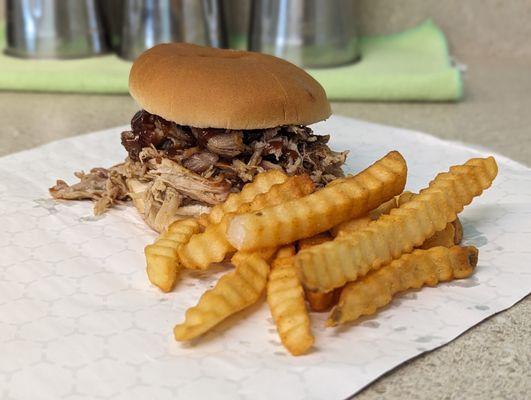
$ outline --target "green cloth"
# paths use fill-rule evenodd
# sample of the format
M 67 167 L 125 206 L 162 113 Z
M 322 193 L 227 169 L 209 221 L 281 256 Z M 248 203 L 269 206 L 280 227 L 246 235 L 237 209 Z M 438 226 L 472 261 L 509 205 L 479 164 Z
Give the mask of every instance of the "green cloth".
M 433 22 L 427 21 L 416 27 L 396 35 L 377 37 L 365 37 L 360 40 L 361 59 L 358 63 L 334 68 L 314 69 L 308 71 L 323 85 L 330 100 L 381 100 L 386 101 L 413 100 L 442 101 L 459 99 L 462 95 L 462 85 L 459 71 L 451 66 L 446 41 L 442 32 Z M 0 57 L 0 90 L 93 93 L 128 93 L 128 73 L 131 64 L 111 55 L 75 60 L 24 60 L 7 56 L 2 53 Z M 5 36 L 3 28 L 0 33 L 0 48 L 5 47 Z
M 403 100 L 416 101 L 451 101 L 461 99 L 463 92 L 462 82 L 459 70 L 451 66 L 446 39 L 443 33 L 432 21 L 429 20 L 416 27 L 395 35 L 376 37 L 363 37 L 360 41 L 361 62 L 336 68 L 307 70 L 310 74 L 322 84 L 330 100 L 374 100 L 397 101 Z

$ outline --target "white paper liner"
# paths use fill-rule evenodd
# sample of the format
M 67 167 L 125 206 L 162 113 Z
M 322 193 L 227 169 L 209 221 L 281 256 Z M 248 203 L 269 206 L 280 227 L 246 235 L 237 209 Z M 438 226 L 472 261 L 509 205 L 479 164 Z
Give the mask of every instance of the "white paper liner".
M 462 213 L 466 242 L 480 249 L 479 265 L 472 278 L 404 294 L 376 315 L 346 327 L 323 329 L 326 314 L 312 314 L 316 345 L 312 353 L 298 358 L 288 355 L 281 345 L 266 305 L 262 303 L 225 322 L 192 346 L 174 342 L 171 329 L 206 288 L 212 286 L 222 271 L 212 274 L 185 274 L 173 293 L 163 294 L 148 284 L 142 249 L 155 238 L 132 207 L 123 206 L 95 219 L 90 202 L 57 202 L 50 199 L 47 190 L 58 177 L 71 181 L 74 170 L 117 164 L 125 157 L 119 141 L 120 127 L 59 141 L 0 159 L 0 394 L 2 398 L 77 399 L 99 398 L 138 399 L 236 399 L 341 399 L 353 394 L 390 369 L 419 354 L 441 346 L 489 316 L 513 305 L 531 291 L 531 170 L 505 157 L 497 156 L 500 172 L 493 186 Z M 408 190 L 419 190 L 438 172 L 487 152 L 448 142 L 421 133 L 337 117 L 315 126 L 317 133 L 332 133 L 332 148 L 351 150 L 347 170 L 358 171 L 393 149 L 399 150 L 409 163 Z

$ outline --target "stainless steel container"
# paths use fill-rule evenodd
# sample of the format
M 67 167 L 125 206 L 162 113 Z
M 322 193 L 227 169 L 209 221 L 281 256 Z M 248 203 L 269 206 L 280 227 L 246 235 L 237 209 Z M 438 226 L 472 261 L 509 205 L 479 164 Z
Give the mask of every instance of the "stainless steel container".
M 119 55 L 123 58 L 130 60 L 134 59 L 145 50 L 159 43 L 170 42 L 185 42 L 216 47 L 226 47 L 227 42 L 220 0 L 124 0 L 124 7 L 123 24 Z
M 328 67 L 352 62 L 359 57 L 358 39 L 355 28 L 353 0 L 253 0 L 251 14 L 249 46 L 250 50 L 271 54 L 285 59 L 303 67 Z
M 107 48 L 104 38 L 99 11 L 95 0 L 7 0 L 7 43 L 6 54 L 26 58 L 82 58 L 105 53 Z
M 101 11 L 103 25 L 107 42 L 114 51 L 118 51 L 120 46 L 122 25 L 124 0 L 98 0 L 99 7 Z

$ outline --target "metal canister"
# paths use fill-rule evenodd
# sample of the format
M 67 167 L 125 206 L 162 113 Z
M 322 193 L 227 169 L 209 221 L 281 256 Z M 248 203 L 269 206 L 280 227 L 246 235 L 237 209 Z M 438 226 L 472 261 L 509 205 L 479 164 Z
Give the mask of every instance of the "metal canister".
M 185 42 L 216 47 L 226 47 L 227 43 L 224 23 L 222 13 L 222 5 L 220 0 L 124 0 L 122 33 L 119 50 L 119 55 L 123 58 L 130 60 L 134 59 L 145 50 L 159 43 L 172 42 Z
M 120 47 L 123 13 L 123 6 L 124 0 L 98 0 L 99 7 L 100 7 L 105 35 L 108 44 L 113 51 L 118 51 Z
M 274 55 L 285 59 L 303 67 L 326 67 L 349 63 L 355 61 L 359 56 L 359 46 L 355 26 L 353 0 L 253 0 L 251 12 L 249 49 Z
M 108 49 L 105 41 L 98 7 L 95 0 L 7 0 L 7 41 L 6 54 L 26 58 L 81 58 L 105 53 Z

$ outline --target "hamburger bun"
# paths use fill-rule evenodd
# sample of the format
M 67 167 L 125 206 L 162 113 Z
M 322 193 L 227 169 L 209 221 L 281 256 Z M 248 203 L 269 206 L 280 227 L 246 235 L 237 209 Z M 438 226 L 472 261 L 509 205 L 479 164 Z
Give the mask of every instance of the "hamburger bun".
M 182 43 L 159 44 L 140 55 L 133 64 L 129 78 L 129 88 L 132 96 L 142 108 L 151 113 L 178 124 L 202 128 L 217 128 L 239 130 L 270 128 L 283 125 L 308 125 L 325 119 L 330 116 L 331 110 L 324 90 L 320 84 L 302 69 L 288 62 L 273 56 L 252 52 L 218 49 Z

